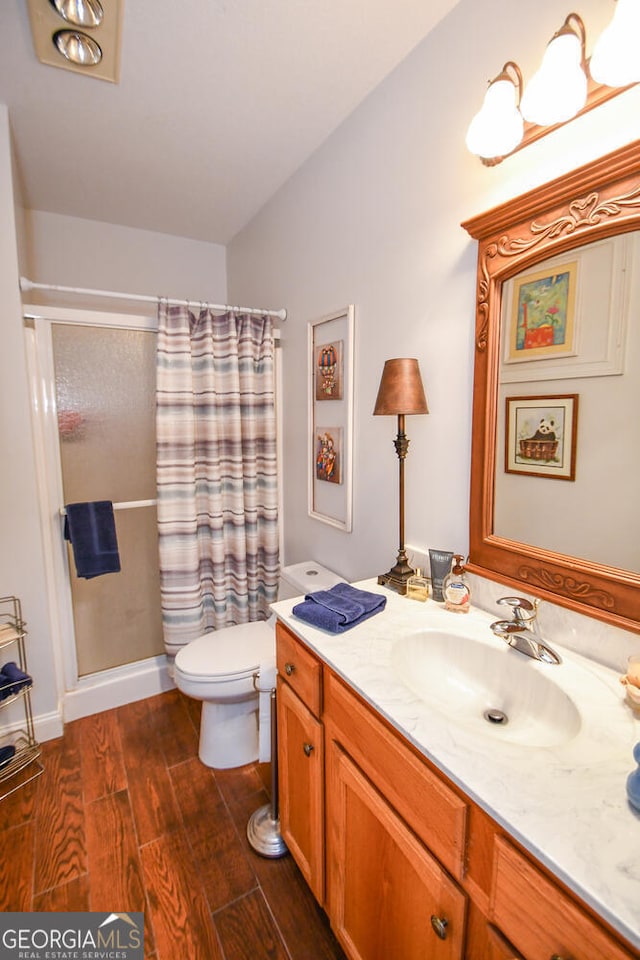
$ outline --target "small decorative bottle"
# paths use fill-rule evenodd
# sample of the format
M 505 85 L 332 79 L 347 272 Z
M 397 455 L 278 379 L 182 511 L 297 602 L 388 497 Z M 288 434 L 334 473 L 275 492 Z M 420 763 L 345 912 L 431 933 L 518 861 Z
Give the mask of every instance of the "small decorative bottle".
M 417 568 L 415 572 L 407 581 L 406 596 L 411 599 L 417 600 L 423 602 L 427 601 L 429 594 L 429 582 L 427 578 L 423 576 L 421 568 Z
M 445 602 L 445 609 L 454 612 L 469 613 L 471 594 L 466 574 L 462 563 L 463 555 L 454 555 L 454 562 L 451 572 L 446 576 L 443 586 L 443 591 Z

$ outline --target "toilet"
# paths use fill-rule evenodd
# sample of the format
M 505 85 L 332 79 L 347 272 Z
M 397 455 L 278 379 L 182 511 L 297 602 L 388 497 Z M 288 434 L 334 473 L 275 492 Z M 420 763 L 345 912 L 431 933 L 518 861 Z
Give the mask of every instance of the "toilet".
M 199 757 L 206 766 L 219 769 L 238 767 L 255 761 L 258 757 L 258 717 L 259 695 L 252 679 L 262 663 L 275 664 L 275 614 L 269 620 L 236 625 L 207 633 L 185 644 L 175 655 L 174 678 L 177 687 L 186 695 L 202 702 L 199 750 Z M 281 568 L 278 600 L 290 599 L 311 592 L 329 588 L 343 579 L 332 571 L 312 560 Z

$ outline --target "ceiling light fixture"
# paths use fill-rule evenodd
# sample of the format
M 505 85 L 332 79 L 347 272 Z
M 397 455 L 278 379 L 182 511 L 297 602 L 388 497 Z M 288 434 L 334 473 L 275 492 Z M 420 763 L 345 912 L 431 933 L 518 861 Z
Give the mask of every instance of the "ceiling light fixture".
M 32 35 L 36 56 L 42 63 L 100 79 L 117 83 L 119 79 L 122 24 L 124 0 L 27 0 Z
M 87 66 L 94 66 L 100 63 L 102 56 L 102 51 L 98 43 L 91 37 L 79 31 L 62 30 L 56 32 L 52 38 L 56 48 L 65 58 L 76 65 Z
M 522 91 L 522 74 L 515 62 L 508 61 L 501 72 L 489 85 L 482 108 L 472 119 L 466 137 L 467 148 L 479 157 L 485 165 L 494 165 L 559 126 L 616 96 L 629 86 L 640 81 L 640 59 L 637 52 L 637 40 L 640 30 L 640 0 L 617 0 L 616 12 L 612 21 L 597 42 L 590 62 L 585 58 L 586 33 L 583 21 L 576 13 L 570 13 L 547 47 L 540 67 Z
M 104 15 L 104 10 L 99 0 L 49 0 L 58 14 L 67 22 L 77 27 L 81 27 L 86 29 L 98 27 L 102 22 Z

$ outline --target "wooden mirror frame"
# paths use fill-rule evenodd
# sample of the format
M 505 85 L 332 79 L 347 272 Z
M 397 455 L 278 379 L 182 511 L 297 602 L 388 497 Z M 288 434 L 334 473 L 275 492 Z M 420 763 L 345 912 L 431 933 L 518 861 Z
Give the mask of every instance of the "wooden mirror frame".
M 478 256 L 470 511 L 470 572 L 499 581 L 623 628 L 640 633 L 640 574 L 551 551 L 494 535 L 494 491 L 497 459 L 496 440 L 502 294 L 503 282 L 541 260 L 597 240 L 640 229 L 640 140 L 487 212 L 465 221 L 462 225 L 479 243 Z

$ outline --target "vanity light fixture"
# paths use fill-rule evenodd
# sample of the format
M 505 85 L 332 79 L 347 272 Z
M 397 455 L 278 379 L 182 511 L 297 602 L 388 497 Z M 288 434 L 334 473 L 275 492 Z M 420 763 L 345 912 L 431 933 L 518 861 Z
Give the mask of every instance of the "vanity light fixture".
M 417 358 L 388 359 L 384 366 L 373 413 L 377 415 L 398 415 L 398 434 L 394 443 L 399 463 L 399 548 L 395 565 L 386 573 L 378 576 L 378 583 L 387 586 L 401 594 L 406 594 L 407 582 L 415 572 L 408 562 L 404 541 L 404 463 L 408 451 L 409 441 L 404 431 L 406 415 L 429 414 Z
M 587 77 L 585 71 L 585 50 L 586 34 L 583 21 L 576 13 L 570 13 L 560 28 L 548 44 L 540 67 L 526 86 L 522 97 L 521 110 L 524 119 L 541 126 L 549 126 L 565 122 L 575 116 L 585 106 L 587 95 Z
M 481 109 L 471 122 L 466 137 L 467 148 L 489 166 L 496 165 L 508 156 L 561 125 L 616 96 L 631 85 L 640 81 L 640 57 L 637 50 L 640 31 L 640 0 L 616 0 L 616 11 L 612 20 L 597 42 L 590 61 L 586 57 L 586 33 L 583 21 L 577 13 L 570 13 L 547 46 L 540 68 L 523 88 L 522 76 L 516 63 L 508 60 L 501 73 L 490 84 Z M 524 130 L 518 138 L 521 121 Z
M 611 22 L 603 32 L 596 43 L 589 64 L 591 76 L 596 82 L 612 87 L 623 87 L 640 81 L 640 55 L 638 49 L 638 40 L 640 36 L 640 0 L 617 0 L 615 13 Z
M 522 91 L 522 75 L 518 65 L 509 60 L 503 67 L 501 73 L 490 82 L 481 109 L 474 117 L 467 132 L 466 143 L 469 150 L 480 157 L 489 158 L 509 154 L 516 148 L 522 139 L 524 128 L 524 122 L 519 107 Z
M 43 63 L 112 82 L 118 82 L 120 69 L 121 30 L 124 0 L 27 0 L 34 48 L 38 59 Z

